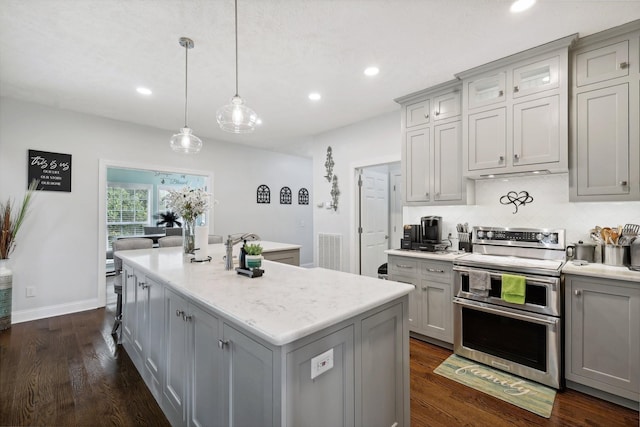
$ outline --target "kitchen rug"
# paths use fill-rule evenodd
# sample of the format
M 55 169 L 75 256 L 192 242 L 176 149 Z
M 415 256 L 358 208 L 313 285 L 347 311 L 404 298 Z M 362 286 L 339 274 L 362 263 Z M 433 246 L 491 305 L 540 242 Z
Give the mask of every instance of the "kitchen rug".
M 512 404 L 546 418 L 550 418 L 556 393 L 554 389 L 536 383 L 461 357 L 454 354 L 449 357 L 433 371 L 438 374 Z

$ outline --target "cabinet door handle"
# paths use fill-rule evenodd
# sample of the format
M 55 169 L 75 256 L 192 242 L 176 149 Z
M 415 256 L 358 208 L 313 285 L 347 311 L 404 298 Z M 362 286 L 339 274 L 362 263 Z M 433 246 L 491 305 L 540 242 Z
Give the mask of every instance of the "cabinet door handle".
M 514 86 L 513 90 L 515 94 L 516 93 L 519 92 L 519 88 L 518 86 Z
M 135 276 L 132 274 L 127 274 L 127 278 L 132 278 Z
M 150 286 L 150 285 L 143 283 L 142 282 L 141 286 L 143 290 L 149 288 Z
M 574 293 L 576 296 L 580 296 L 582 294 L 582 290 L 578 289 L 577 288 L 574 292 Z
M 183 317 L 183 321 L 187 322 L 191 322 L 193 318 L 193 316 L 191 315 L 184 315 Z
M 629 64 L 628 62 L 623 62 L 619 64 L 619 68 L 621 69 L 625 69 L 628 68 Z
M 176 312 L 176 316 L 179 317 L 183 316 L 184 315 L 184 311 L 177 309 Z
M 399 268 L 405 268 L 410 269 L 414 267 L 410 265 L 397 264 L 395 265 Z
M 219 340 L 218 342 L 218 346 L 220 349 L 224 349 L 225 346 L 228 346 L 229 342 L 228 340 Z
M 444 273 L 444 270 L 429 268 L 426 270 L 429 272 Z
M 619 185 L 620 184 L 622 186 L 627 186 L 628 184 L 628 182 L 626 181 L 620 181 Z
M 140 288 L 141 286 L 144 290 L 145 286 L 145 282 L 140 282 L 137 284 Z

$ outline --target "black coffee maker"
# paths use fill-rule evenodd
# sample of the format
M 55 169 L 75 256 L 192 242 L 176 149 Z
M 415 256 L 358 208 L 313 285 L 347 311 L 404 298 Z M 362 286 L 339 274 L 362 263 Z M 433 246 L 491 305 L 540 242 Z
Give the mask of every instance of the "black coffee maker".
M 422 239 L 422 243 L 431 243 L 436 244 L 441 242 L 442 234 L 442 217 L 438 216 L 425 216 L 421 218 Z

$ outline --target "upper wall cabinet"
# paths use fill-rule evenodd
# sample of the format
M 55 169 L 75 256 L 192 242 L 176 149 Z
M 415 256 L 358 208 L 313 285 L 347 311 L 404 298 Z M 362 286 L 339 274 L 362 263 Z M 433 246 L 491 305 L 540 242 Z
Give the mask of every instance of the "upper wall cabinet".
M 402 162 L 404 181 L 403 201 L 409 205 L 449 205 L 473 203 L 473 191 L 467 191 L 467 183 L 462 174 L 461 127 L 461 88 L 458 79 L 429 89 L 411 94 L 394 100 L 402 105 Z
M 640 41 L 640 20 L 580 39 L 572 53 L 573 79 L 571 90 L 571 164 L 570 197 L 571 201 L 627 201 L 640 200 Z
M 566 112 L 568 108 L 568 48 L 577 39 L 575 35 L 457 74 L 463 83 L 462 143 L 463 175 L 472 178 L 484 178 L 499 174 L 530 173 L 535 171 L 554 172 L 568 172 L 568 120 Z

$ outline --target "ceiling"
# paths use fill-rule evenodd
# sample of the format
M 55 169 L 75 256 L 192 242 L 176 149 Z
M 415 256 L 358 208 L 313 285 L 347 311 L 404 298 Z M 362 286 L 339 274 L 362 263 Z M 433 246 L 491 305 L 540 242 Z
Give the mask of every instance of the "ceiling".
M 234 0 L 0 0 L 0 95 L 41 104 L 166 129 L 167 140 L 184 125 L 185 50 L 177 41 L 183 35 L 195 40 L 195 48 L 189 51 L 189 125 L 200 138 L 222 140 L 276 149 L 320 133 L 399 109 L 393 99 L 452 79 L 456 73 L 571 34 L 587 35 L 640 18 L 640 1 L 539 0 L 532 9 L 517 15 L 509 13 L 509 0 L 238 0 L 239 93 L 264 121 L 253 134 L 238 135 L 222 132 L 217 125 L 214 113 L 234 95 Z M 381 74 L 367 78 L 362 72 L 368 65 L 378 65 Z M 306 97 L 312 90 L 322 93 L 322 100 L 313 103 Z M 146 97 L 135 92 L 137 86 L 149 87 L 154 93 Z

